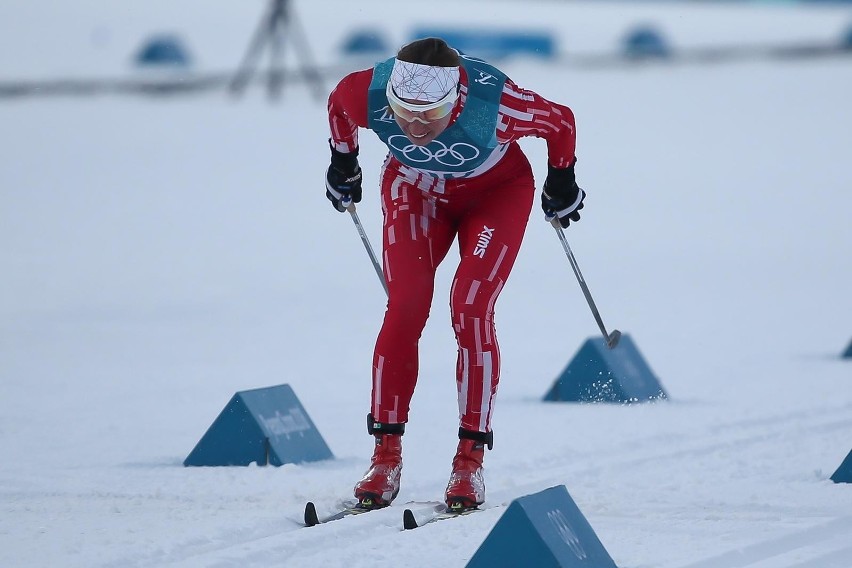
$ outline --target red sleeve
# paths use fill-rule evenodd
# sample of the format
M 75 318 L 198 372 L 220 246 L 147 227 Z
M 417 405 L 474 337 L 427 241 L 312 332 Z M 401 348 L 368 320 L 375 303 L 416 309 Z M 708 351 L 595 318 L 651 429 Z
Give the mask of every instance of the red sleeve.
M 568 167 L 575 160 L 576 135 L 574 115 L 570 108 L 550 101 L 534 92 L 518 87 L 515 83 L 507 79 L 501 96 L 497 130 L 497 138 L 500 143 L 506 143 L 527 136 L 532 136 L 545 139 L 547 143 L 549 165 L 559 168 Z
M 372 80 L 373 70 L 368 69 L 350 73 L 339 82 L 329 96 L 328 103 L 328 113 L 332 144 L 336 150 L 346 153 L 354 151 L 358 144 L 358 127 L 367 128 L 368 90 Z

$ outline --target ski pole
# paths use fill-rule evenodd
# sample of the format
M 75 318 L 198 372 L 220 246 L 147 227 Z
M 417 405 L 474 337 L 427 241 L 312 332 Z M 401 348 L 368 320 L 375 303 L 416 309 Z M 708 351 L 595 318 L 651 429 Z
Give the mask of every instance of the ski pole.
M 562 228 L 557 217 L 555 215 L 551 222 L 554 227 L 568 259 L 576 276 L 583 293 L 595 319 L 605 339 L 606 344 L 609 349 L 613 349 L 618 343 L 621 336 L 621 332 L 615 328 L 612 333 L 608 333 L 583 277 L 579 267 L 565 236 Z
M 379 262 L 371 245 L 364 229 L 357 214 L 355 204 L 350 200 L 346 208 L 346 209 L 350 214 L 357 229 L 361 239 L 370 258 L 386 294 L 388 296 L 388 288 Z

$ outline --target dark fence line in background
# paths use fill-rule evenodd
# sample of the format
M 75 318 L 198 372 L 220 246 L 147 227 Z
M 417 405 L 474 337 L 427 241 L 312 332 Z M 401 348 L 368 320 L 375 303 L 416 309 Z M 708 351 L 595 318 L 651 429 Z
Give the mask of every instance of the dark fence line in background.
M 112 95 L 163 97 L 223 91 L 237 95 L 245 85 L 236 86 L 238 71 L 205 73 L 175 72 L 154 76 L 108 79 L 76 78 L 41 80 L 0 80 L 0 99 L 51 97 L 80 97 Z M 650 66 L 715 64 L 752 59 L 765 59 L 783 61 L 852 57 L 852 46 L 832 44 L 786 44 L 778 45 L 683 49 L 670 53 L 638 53 L 633 55 L 621 53 L 558 56 L 545 60 L 550 65 L 581 69 L 638 68 Z M 248 78 L 243 77 L 241 82 L 266 87 L 273 98 L 278 96 L 286 85 L 311 83 L 319 98 L 324 98 L 326 91 L 315 83 L 324 79 L 330 82 L 354 70 L 370 66 L 377 58 L 361 61 L 351 61 L 344 65 L 258 71 Z

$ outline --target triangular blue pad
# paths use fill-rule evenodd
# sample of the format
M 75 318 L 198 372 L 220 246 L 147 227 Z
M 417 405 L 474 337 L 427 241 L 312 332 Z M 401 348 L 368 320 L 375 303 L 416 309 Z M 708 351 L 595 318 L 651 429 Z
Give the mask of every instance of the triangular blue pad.
M 615 564 L 592 528 L 570 496 L 563 484 L 537 493 L 519 498 L 512 502 L 466 566 L 466 568 L 513 568 L 524 567 L 547 568 L 617 568 Z
M 616 347 L 610 350 L 602 337 L 589 338 L 562 372 L 544 398 L 545 401 L 600 402 L 621 403 L 643 402 L 668 398 L 667 394 L 627 333 L 623 334 Z
M 238 465 L 243 466 L 251 464 L 280 466 L 286 463 L 296 463 L 332 459 L 333 455 L 290 386 L 285 384 L 276 386 L 238 392 L 232 398 L 185 460 L 184 466 L 221 466 Z
M 842 463 L 830 479 L 836 483 L 852 483 L 852 452 L 851 450 Z

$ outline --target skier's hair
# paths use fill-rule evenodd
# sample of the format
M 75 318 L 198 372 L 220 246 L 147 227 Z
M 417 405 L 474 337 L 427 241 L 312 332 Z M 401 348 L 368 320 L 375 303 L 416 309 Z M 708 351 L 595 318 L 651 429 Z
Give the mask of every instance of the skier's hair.
M 396 58 L 401 61 L 438 67 L 457 67 L 460 63 L 459 53 L 448 45 L 443 39 L 432 37 L 416 40 L 402 47 L 398 52 Z

